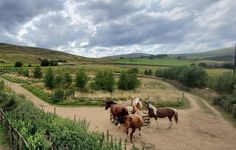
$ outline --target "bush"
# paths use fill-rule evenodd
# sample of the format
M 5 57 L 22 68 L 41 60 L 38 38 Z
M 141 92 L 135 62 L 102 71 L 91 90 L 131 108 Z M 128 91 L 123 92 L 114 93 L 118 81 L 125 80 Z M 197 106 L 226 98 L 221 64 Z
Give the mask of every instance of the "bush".
M 51 89 L 55 87 L 54 79 L 55 79 L 53 71 L 50 67 L 49 70 L 48 68 L 45 74 L 45 78 L 44 83 L 45 81 L 45 86 Z
M 147 75 L 152 75 L 152 70 L 150 69 L 146 70 L 145 68 L 144 74 Z
M 132 74 L 138 74 L 139 72 L 138 68 L 132 68 L 128 70 L 127 73 Z
M 233 107 L 232 114 L 235 119 L 236 119 L 236 104 L 234 104 Z
M 204 62 L 202 62 L 197 65 L 200 67 L 206 67 L 208 65 Z
M 49 65 L 52 66 L 58 66 L 58 63 L 54 61 L 49 61 Z
M 6 93 L 0 92 L 0 108 L 4 110 L 2 111 L 9 111 L 15 108 L 15 106 L 16 108 L 18 104 L 16 100 L 14 99 L 16 98 L 15 95 Z
M 42 68 L 38 66 L 34 68 L 33 73 L 33 77 L 36 78 L 42 78 L 43 74 L 41 69 Z
M 22 71 L 22 75 L 25 77 L 29 77 L 30 75 L 29 74 L 29 70 L 27 69 L 23 69 Z
M 202 67 L 194 66 L 195 65 L 188 67 L 174 67 L 166 69 L 158 70 L 156 72 L 156 76 L 179 81 L 183 84 L 188 87 L 200 87 L 206 85 L 207 75 L 205 71 Z
M 22 67 L 23 65 L 23 63 L 19 61 L 18 60 L 15 64 L 15 67 Z
M 5 85 L 3 80 L 1 80 L 0 83 L 0 91 L 1 93 L 4 89 Z
M 64 98 L 64 90 L 60 88 L 59 88 L 55 90 L 52 97 L 52 101 L 53 103 L 57 103 L 63 100 Z
M 79 70 L 76 75 L 76 87 L 78 87 L 80 89 L 85 89 L 87 83 L 89 79 L 89 78 L 86 73 L 84 69 L 79 69 Z
M 44 66 L 49 66 L 50 63 L 48 59 L 43 59 L 42 61 L 41 59 L 41 64 L 39 65 Z
M 128 71 L 127 72 L 123 71 L 123 73 L 122 71 L 119 77 L 118 84 L 118 89 L 125 90 L 134 90 L 140 85 L 140 81 L 137 79 L 137 75 L 134 73 L 132 73 Z
M 68 72 L 64 74 L 63 77 L 63 84 L 65 87 L 69 87 L 72 83 L 72 75 L 71 77 L 70 72 L 69 74 Z
M 236 83 L 236 79 L 235 77 L 232 73 L 228 72 L 227 72 L 217 77 L 210 77 L 208 82 L 208 87 L 209 87 L 220 93 L 227 93 L 229 94 L 233 93 L 234 87 Z
M 63 80 L 64 80 L 62 75 L 61 74 L 57 74 L 59 75 L 55 76 L 55 81 L 54 79 L 55 86 L 59 87 L 63 87 Z
M 93 88 L 99 90 L 103 90 L 107 91 L 112 92 L 114 91 L 115 83 L 115 79 L 112 72 L 110 71 L 99 71 L 99 73 L 98 71 L 94 80 L 94 81 L 95 88 Z

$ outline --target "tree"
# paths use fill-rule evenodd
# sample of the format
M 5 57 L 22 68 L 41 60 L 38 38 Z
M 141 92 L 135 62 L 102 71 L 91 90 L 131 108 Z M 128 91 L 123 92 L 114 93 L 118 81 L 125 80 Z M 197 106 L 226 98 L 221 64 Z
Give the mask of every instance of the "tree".
M 15 64 L 15 67 L 22 67 L 23 65 L 23 63 L 19 61 L 18 60 Z
M 118 84 L 118 89 L 125 90 L 135 90 L 140 84 L 140 82 L 137 77 L 137 74 L 127 71 L 128 72 L 123 71 L 120 75 L 119 77 Z
M 66 72 L 63 77 L 63 83 L 65 87 L 69 87 L 72 83 L 72 75 L 71 77 L 70 73 Z
M 29 74 L 29 70 L 27 69 L 23 69 L 22 71 L 22 75 L 26 77 L 27 77 L 31 76 Z
M 112 92 L 114 91 L 115 83 L 115 79 L 113 73 L 110 71 L 99 71 L 99 73 L 98 71 L 94 80 L 94 83 L 91 83 L 96 86 L 94 89 L 101 90 L 99 89 L 107 91 Z
M 83 68 L 79 69 L 79 70 L 76 75 L 76 87 L 78 87 L 80 89 L 85 89 L 87 83 L 89 79 L 89 78 L 86 73 L 84 69 Z
M 204 62 L 202 62 L 197 65 L 200 67 L 206 67 L 208 65 Z
M 222 93 L 229 93 L 229 94 L 233 93 L 234 87 L 236 83 L 236 79 L 234 75 L 232 73 L 228 72 L 227 72 L 225 73 L 224 73 L 215 79 L 215 83 L 213 89 L 215 89 L 217 92 Z
M 49 66 L 50 63 L 48 59 L 42 59 L 41 62 L 41 64 L 39 65 L 44 66 Z
M 44 79 L 45 85 L 45 86 L 51 89 L 55 87 L 55 81 L 54 83 L 55 78 L 53 72 L 54 71 L 50 68 L 48 69 L 47 70 L 45 76 L 45 81 Z
M 33 73 L 33 77 L 36 78 L 42 78 L 43 74 L 41 69 L 42 68 L 38 66 L 34 68 Z

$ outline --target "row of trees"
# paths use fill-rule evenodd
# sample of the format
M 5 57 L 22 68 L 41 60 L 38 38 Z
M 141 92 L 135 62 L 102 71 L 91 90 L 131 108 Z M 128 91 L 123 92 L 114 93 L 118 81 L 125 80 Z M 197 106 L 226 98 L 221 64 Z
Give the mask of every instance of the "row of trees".
M 32 77 L 35 78 L 42 78 L 43 77 L 43 73 L 41 67 L 38 66 L 34 68 L 32 72 Z M 28 68 L 23 68 L 19 70 L 18 69 L 18 74 L 19 74 L 26 77 L 30 77 L 31 76 L 30 72 Z
M 195 66 L 191 66 L 187 67 L 174 67 L 166 69 L 161 69 L 156 71 L 156 75 L 157 77 L 161 77 L 171 79 L 176 80 L 180 82 L 186 86 L 189 87 L 200 87 L 205 86 L 207 79 L 207 74 L 205 70 L 201 67 Z
M 80 68 L 76 74 L 75 81 L 75 83 L 76 87 L 80 90 L 84 90 L 89 86 L 91 89 L 96 90 L 103 90 L 107 91 L 112 92 L 115 90 L 116 84 L 118 89 L 125 90 L 135 90 L 140 84 L 140 80 L 138 80 L 137 76 L 137 72 L 139 72 L 135 69 L 131 69 L 127 71 L 123 71 L 120 75 L 117 83 L 114 76 L 114 74 L 110 71 L 101 71 L 97 72 L 95 77 L 91 80 L 83 68 L 81 68 L 81 70 Z M 45 86 L 51 89 L 55 88 L 56 87 L 67 88 L 72 86 L 73 79 L 72 78 L 71 74 L 67 72 L 67 73 L 55 75 L 55 74 L 52 68 L 46 69 L 44 83 L 45 81 Z

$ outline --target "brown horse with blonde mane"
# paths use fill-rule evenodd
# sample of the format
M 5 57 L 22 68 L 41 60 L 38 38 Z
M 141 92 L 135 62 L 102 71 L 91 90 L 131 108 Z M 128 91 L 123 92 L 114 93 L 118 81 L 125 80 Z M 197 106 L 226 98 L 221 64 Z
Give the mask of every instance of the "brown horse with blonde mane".
M 113 116 L 113 121 L 111 122 L 115 122 L 116 120 L 120 123 L 124 123 L 124 117 L 127 115 L 129 115 L 127 108 L 125 106 L 118 104 L 113 101 L 107 101 L 105 104 L 105 109 L 106 111 L 109 107 L 110 109 L 110 111 Z
M 148 110 L 148 115 L 149 113 L 150 118 L 154 118 L 155 119 L 157 124 L 157 129 L 158 127 L 157 118 L 163 118 L 168 117 L 169 121 L 170 121 L 170 125 L 169 128 L 171 128 L 172 124 L 172 118 L 174 117 L 176 124 L 178 123 L 178 113 L 175 109 L 170 107 L 156 108 L 152 105 L 151 106 L 150 102 L 145 102 L 146 106 Z
M 141 116 L 136 113 L 135 114 L 131 114 L 124 117 L 125 126 L 125 130 L 127 137 L 129 133 L 129 128 L 133 129 L 132 130 L 130 134 L 130 140 L 132 144 L 133 141 L 132 140 L 134 132 L 135 132 L 138 127 L 139 131 L 139 135 L 141 135 L 141 127 L 143 126 L 144 122 L 143 118 L 141 117 L 143 116 Z

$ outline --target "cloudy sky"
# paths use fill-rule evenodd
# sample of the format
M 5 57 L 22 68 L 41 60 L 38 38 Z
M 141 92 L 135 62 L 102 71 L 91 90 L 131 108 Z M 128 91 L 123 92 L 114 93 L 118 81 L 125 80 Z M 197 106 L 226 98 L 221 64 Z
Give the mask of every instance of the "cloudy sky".
M 98 57 L 118 54 L 138 52 L 155 54 L 166 53 L 174 53 L 197 52 L 218 48 L 227 47 L 232 47 L 236 40 L 236 0 L 140 0 L 0 0 L 0 42 L 4 42 L 16 44 L 34 46 L 54 49 L 80 55 L 91 57 Z

